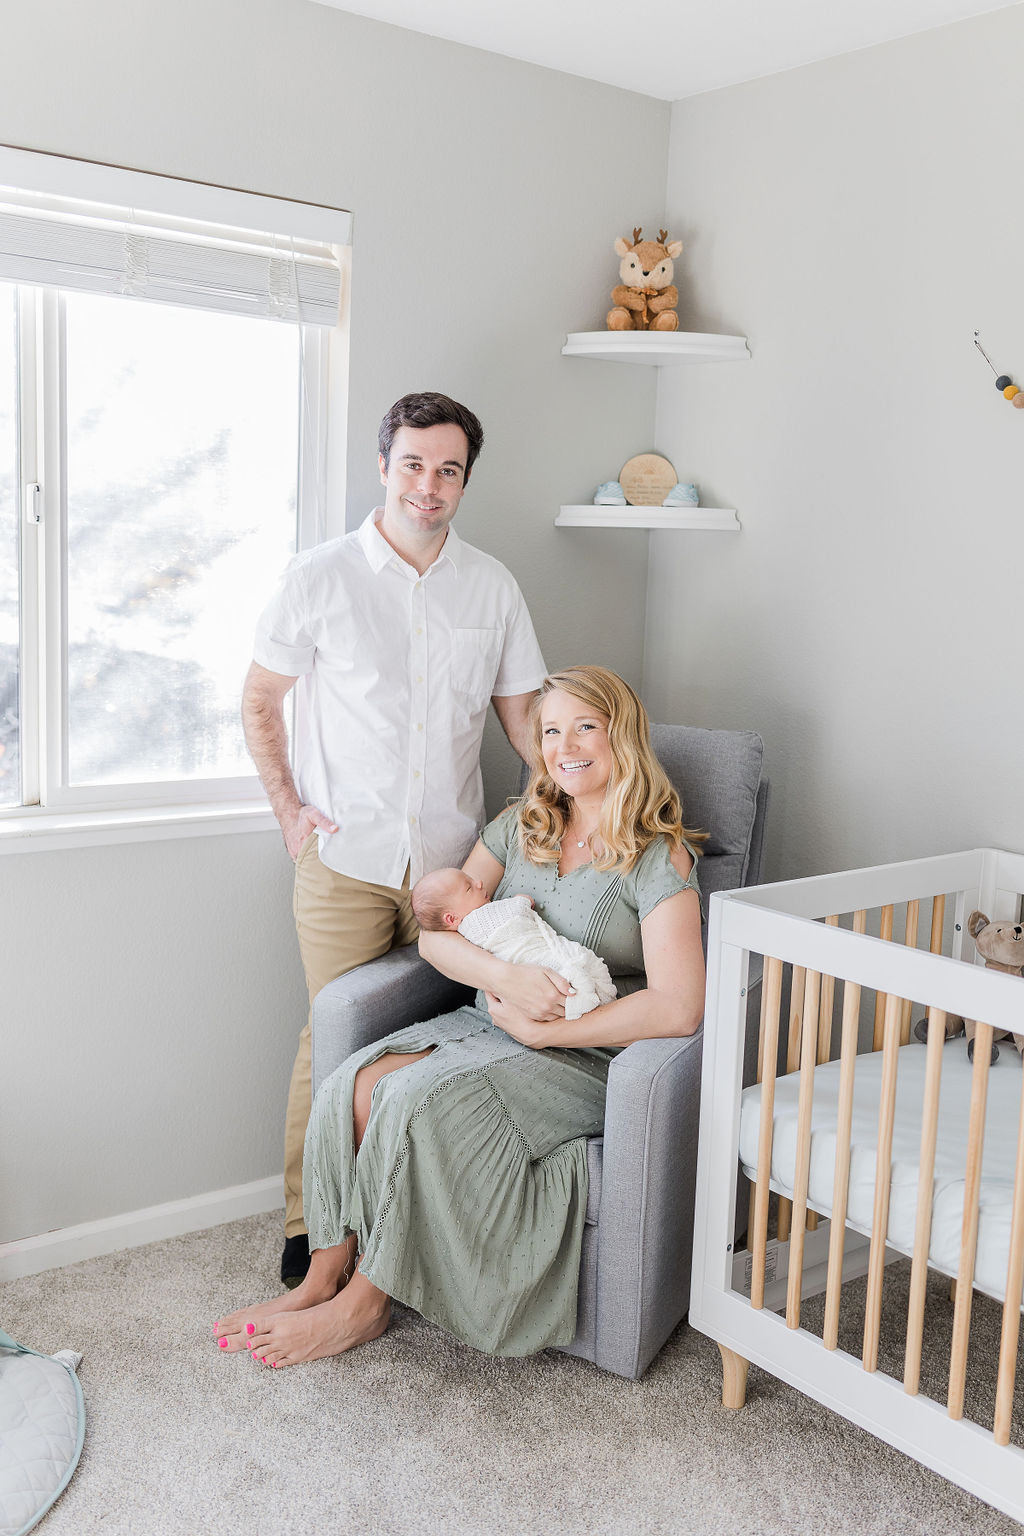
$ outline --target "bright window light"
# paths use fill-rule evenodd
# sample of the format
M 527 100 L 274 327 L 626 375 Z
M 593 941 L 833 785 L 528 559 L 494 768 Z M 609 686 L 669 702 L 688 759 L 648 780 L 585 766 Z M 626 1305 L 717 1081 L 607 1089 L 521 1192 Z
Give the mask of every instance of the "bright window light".
M 73 293 L 66 296 L 67 708 L 68 785 L 77 786 L 233 777 L 252 773 L 239 721 L 239 697 L 256 617 L 295 544 L 299 455 L 300 339 L 298 328 L 267 321 Z

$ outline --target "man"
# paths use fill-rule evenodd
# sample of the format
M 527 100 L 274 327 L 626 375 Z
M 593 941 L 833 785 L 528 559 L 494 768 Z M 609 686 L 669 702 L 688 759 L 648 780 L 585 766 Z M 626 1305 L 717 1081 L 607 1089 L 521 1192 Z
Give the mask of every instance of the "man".
M 482 428 L 473 412 L 442 394 L 424 393 L 405 396 L 390 409 L 379 430 L 379 467 L 386 498 L 357 531 L 296 556 L 258 624 L 254 654 L 243 692 L 243 721 L 249 749 L 295 864 L 294 914 L 310 1000 L 334 977 L 418 937 L 408 890 L 423 873 L 464 860 L 484 819 L 479 750 L 489 700 L 519 756 L 528 755 L 527 712 L 546 671 L 528 612 L 515 580 L 499 562 L 462 542 L 451 525 L 483 442 Z M 302 1208 L 302 1152 L 311 1099 L 309 1022 L 300 1037 L 289 1095 L 285 1137 L 285 1243 L 281 1274 L 286 1286 L 298 1285 L 310 1262 Z M 289 763 L 283 700 L 301 678 L 294 779 Z

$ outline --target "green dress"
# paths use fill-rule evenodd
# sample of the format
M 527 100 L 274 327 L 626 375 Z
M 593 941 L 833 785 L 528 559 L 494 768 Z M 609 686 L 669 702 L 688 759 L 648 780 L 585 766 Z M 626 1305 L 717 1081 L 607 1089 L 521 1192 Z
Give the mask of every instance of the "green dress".
M 474 1004 L 398 1031 L 351 1056 L 322 1085 L 313 1104 L 304 1154 L 304 1202 L 311 1249 L 332 1246 L 357 1233 L 363 1273 L 380 1289 L 480 1350 L 499 1355 L 525 1355 L 572 1340 L 576 1331 L 578 1273 L 588 1190 L 586 1140 L 602 1132 L 610 1048 L 531 1050 L 494 1026 L 479 991 Z M 671 864 L 667 843 L 659 838 L 626 875 L 597 871 L 588 863 L 560 878 L 554 865 L 529 864 L 520 853 L 514 808 L 484 828 L 483 842 L 506 867 L 495 896 L 530 894 L 541 917 L 558 931 L 594 949 L 607 963 L 620 996 L 645 986 L 639 922 L 663 899 L 697 884 L 695 870 L 685 882 Z M 356 1071 L 387 1052 L 416 1052 L 434 1047 L 429 1056 L 383 1078 L 374 1091 L 370 1120 L 356 1157 L 351 1102 Z

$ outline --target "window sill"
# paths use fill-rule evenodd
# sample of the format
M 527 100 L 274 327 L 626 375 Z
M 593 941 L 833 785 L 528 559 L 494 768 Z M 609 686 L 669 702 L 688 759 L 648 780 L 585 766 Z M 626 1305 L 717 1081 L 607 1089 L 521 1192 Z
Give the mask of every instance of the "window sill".
M 156 807 L 134 807 L 127 810 L 58 812 L 36 811 L 0 819 L 0 854 L 63 850 L 81 847 L 271 830 L 279 832 L 278 824 L 265 800 L 232 803 L 217 803 Z

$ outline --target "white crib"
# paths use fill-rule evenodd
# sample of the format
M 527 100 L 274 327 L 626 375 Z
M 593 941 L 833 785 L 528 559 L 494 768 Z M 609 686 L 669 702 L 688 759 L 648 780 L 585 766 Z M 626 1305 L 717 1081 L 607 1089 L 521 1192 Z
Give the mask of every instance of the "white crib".
M 754 1362 L 1019 1520 L 1024 1521 L 1024 1450 L 1012 1442 L 1012 1415 L 1024 1270 L 1024 1073 L 1012 1041 L 1002 1041 L 998 1063 L 990 1067 L 992 1031 L 1024 1029 L 1024 980 L 976 964 L 965 918 L 976 907 L 992 918 L 1020 920 L 1024 856 L 991 850 L 975 851 L 742 890 L 712 898 L 690 1324 L 716 1339 L 723 1354 L 725 1406 L 743 1406 L 748 1362 Z M 991 1419 L 983 1425 L 965 1417 L 969 1340 L 976 1289 L 1002 1303 L 1002 1322 Z M 952 1324 L 945 1402 L 926 1396 L 920 1381 L 928 1269 L 951 1276 Z M 902 1381 L 878 1368 L 886 1264 L 911 1259 Z M 761 972 L 758 1085 L 742 1089 L 748 984 Z M 857 1303 L 859 1357 L 839 1347 L 840 1315 L 847 1335 L 852 1321 L 843 1282 L 866 1275 L 866 1301 Z M 973 1068 L 962 1037 L 944 1044 L 945 1017 L 954 1014 L 979 1020 Z M 801 1325 L 801 1304 L 824 1292 L 821 1334 Z M 913 1019 L 928 1016 L 928 1045 L 912 1039 Z M 770 1193 L 778 1232 L 769 1238 Z

